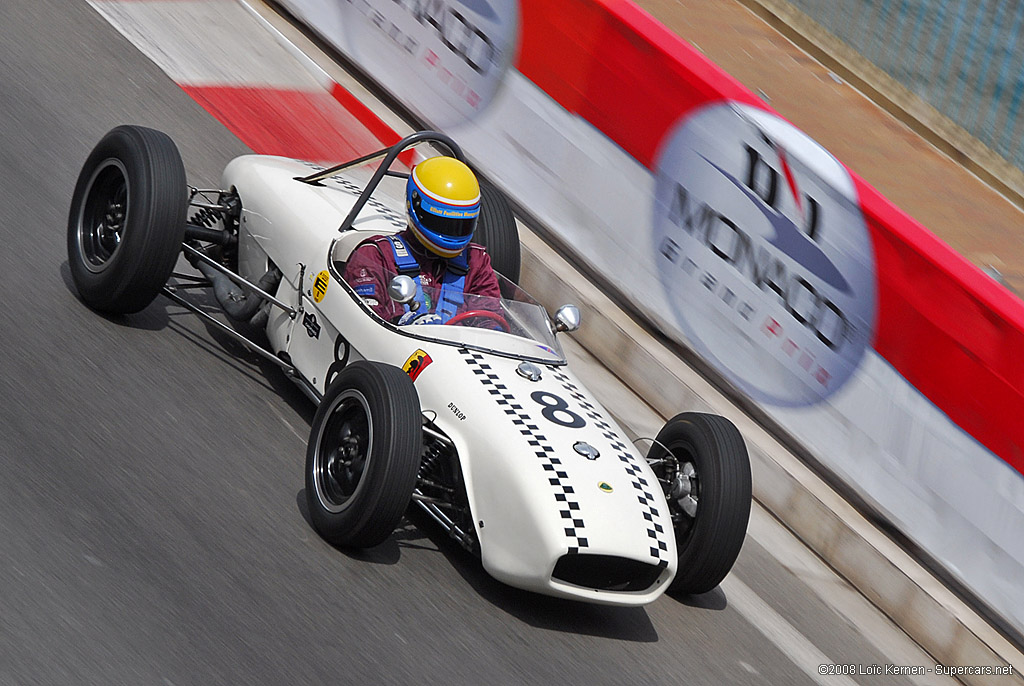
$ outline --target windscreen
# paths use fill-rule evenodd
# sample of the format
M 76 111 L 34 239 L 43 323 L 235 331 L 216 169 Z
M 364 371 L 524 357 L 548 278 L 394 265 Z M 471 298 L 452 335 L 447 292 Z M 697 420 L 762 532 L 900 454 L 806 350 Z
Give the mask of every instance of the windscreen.
M 409 333 L 445 343 L 455 344 L 504 355 L 546 363 L 562 364 L 566 360 L 556 338 L 547 312 L 529 293 L 496 272 L 499 294 L 483 295 L 440 284 L 415 284 L 413 299 L 406 306 L 390 296 L 389 287 L 397 274 L 385 273 L 376 278 L 372 289 L 366 284 L 351 284 L 354 290 L 379 317 Z

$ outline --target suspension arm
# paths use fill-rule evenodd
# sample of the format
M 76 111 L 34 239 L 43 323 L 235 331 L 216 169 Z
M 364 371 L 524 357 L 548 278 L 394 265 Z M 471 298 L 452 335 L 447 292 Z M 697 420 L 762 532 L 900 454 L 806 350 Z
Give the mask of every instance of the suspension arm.
M 279 366 L 290 376 L 297 376 L 298 372 L 292 365 L 284 361 L 223 323 L 194 304 L 178 295 L 173 286 L 165 286 L 161 291 L 163 295 L 210 323 L 229 336 L 265 359 Z

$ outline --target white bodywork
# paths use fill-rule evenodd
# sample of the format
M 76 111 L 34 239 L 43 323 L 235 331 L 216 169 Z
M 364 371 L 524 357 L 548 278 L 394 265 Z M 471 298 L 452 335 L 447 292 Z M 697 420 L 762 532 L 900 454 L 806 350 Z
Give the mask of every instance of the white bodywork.
M 239 271 L 251 281 L 260 278 L 271 260 L 284 274 L 276 296 L 301 312 L 293 319 L 280 309 L 273 310 L 266 330 L 274 352 L 286 352 L 295 367 L 321 395 L 334 372 L 347 362 L 366 359 L 403 367 L 413 354 L 423 350 L 431 360 L 414 379 L 423 412 L 454 442 L 460 459 L 484 568 L 501 582 L 541 593 L 621 606 L 651 603 L 666 589 L 676 571 L 677 554 L 669 508 L 653 472 L 613 420 L 568 369 L 559 353 L 501 332 L 449 326 L 396 327 L 379 320 L 342 279 L 334 259 L 344 259 L 363 238 L 398 231 L 406 226 L 402 207 L 375 194 L 344 236 L 337 230 L 363 187 L 346 176 L 329 179 L 319 186 L 294 180 L 318 169 L 306 163 L 274 157 L 248 156 L 233 160 L 224 171 L 223 187 L 235 189 L 242 201 Z M 641 591 L 599 590 L 552 577 L 558 559 L 571 554 L 613 556 L 645 564 L 652 583 Z M 531 360 L 542 373 L 536 382 L 516 373 L 523 358 Z M 573 448 L 582 441 L 599 451 L 596 459 L 588 459 Z M 502 354 L 485 351 L 493 341 Z

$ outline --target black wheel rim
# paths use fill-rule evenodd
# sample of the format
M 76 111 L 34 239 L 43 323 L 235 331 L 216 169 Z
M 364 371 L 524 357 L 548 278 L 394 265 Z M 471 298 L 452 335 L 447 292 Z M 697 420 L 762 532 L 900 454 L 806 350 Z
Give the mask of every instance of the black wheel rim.
M 316 439 L 313 468 L 316 494 L 322 506 L 331 513 L 338 513 L 344 510 L 363 488 L 369 463 L 372 444 L 372 420 L 365 396 L 355 390 L 351 389 L 343 392 L 333 400 L 327 410 L 327 417 Z
M 119 160 L 111 158 L 102 162 L 93 173 L 86 187 L 77 221 L 77 237 L 79 250 L 85 265 L 91 272 L 100 273 L 109 266 L 123 245 L 130 195 L 126 169 Z

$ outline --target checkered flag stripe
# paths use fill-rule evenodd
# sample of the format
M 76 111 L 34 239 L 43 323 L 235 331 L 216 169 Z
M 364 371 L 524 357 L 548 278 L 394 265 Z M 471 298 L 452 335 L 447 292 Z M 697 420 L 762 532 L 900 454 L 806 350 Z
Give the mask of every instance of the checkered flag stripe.
M 547 475 L 565 527 L 564 532 L 569 541 L 569 553 L 579 553 L 580 549 L 588 547 L 584 521 L 579 512 L 581 507 L 575 497 L 574 488 L 570 485 L 567 472 L 560 469 L 561 460 L 553 455 L 554 450 L 547 442 L 547 438 L 540 432 L 538 427 L 500 380 L 499 375 L 495 374 L 483 355 L 466 349 L 459 349 L 474 373 L 506 414 L 512 417 L 512 422 L 526 439 Z
M 642 471 L 631 453 L 617 435 L 612 430 L 611 426 L 594 404 L 589 401 L 575 385 L 570 378 L 557 367 L 548 367 L 566 391 L 583 409 L 585 414 L 600 430 L 604 438 L 608 440 L 618 458 L 623 464 L 642 509 L 643 519 L 653 525 L 646 531 L 651 540 L 650 555 L 657 560 L 658 567 L 668 566 L 667 552 L 668 548 L 666 533 L 661 525 L 653 522 L 660 515 L 654 504 L 654 496 L 649 490 L 648 482 L 642 475 Z

